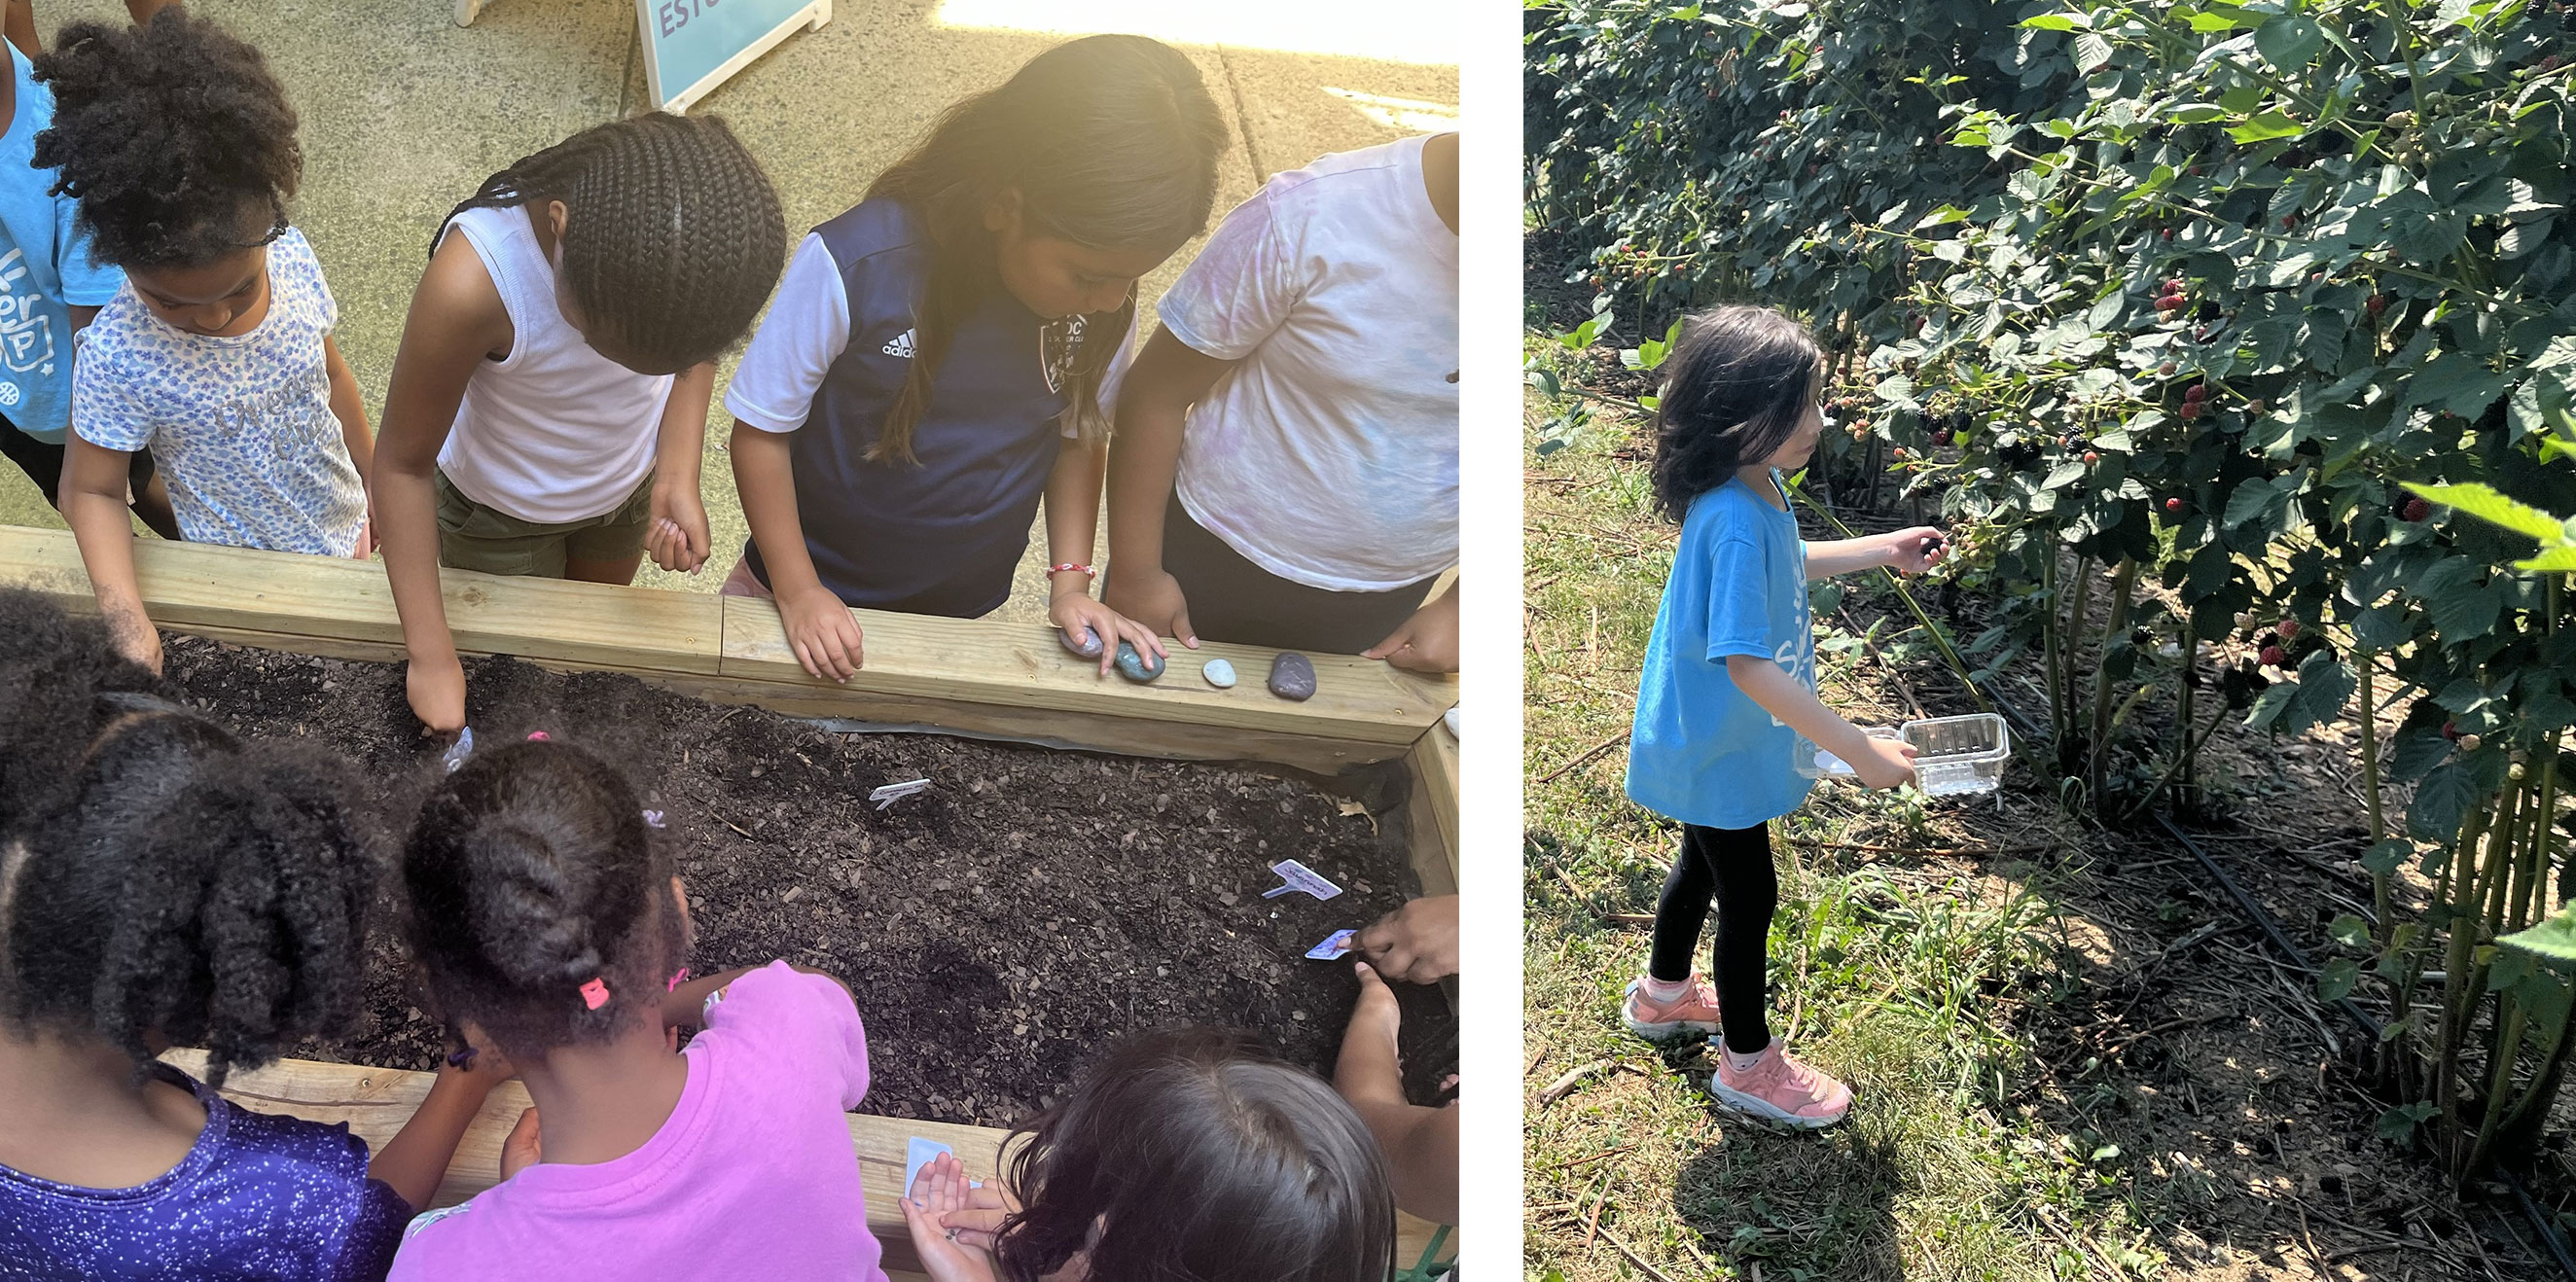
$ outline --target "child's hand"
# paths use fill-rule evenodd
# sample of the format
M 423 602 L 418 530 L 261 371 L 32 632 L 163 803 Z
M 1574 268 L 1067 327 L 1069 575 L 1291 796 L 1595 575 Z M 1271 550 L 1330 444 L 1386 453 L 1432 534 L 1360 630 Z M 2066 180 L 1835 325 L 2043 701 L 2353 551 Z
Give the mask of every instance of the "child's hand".
M 1064 591 L 1057 594 L 1050 605 L 1050 620 L 1068 636 L 1078 638 L 1086 632 L 1102 640 L 1099 671 L 1105 677 L 1114 665 L 1118 644 L 1123 640 L 1133 644 L 1139 652 L 1167 658 L 1168 652 L 1153 630 L 1118 613 L 1085 592 Z
M 1460 628 L 1457 594 L 1452 590 L 1418 609 L 1389 637 L 1362 653 L 1363 658 L 1381 659 L 1397 667 L 1433 674 L 1457 672 Z
M 962 1244 L 990 1250 L 1003 1223 L 1021 1210 L 1016 1198 L 997 1182 L 983 1187 L 969 1187 L 966 1194 L 967 1209 L 946 1213 L 940 1220 L 944 1226 L 957 1231 L 957 1240 Z
M 414 658 L 407 664 L 406 683 L 409 705 L 424 727 L 424 733 L 453 740 L 465 726 L 465 681 L 460 661 L 451 652 L 443 661 L 427 662 Z
M 1109 608 L 1137 622 L 1155 634 L 1176 637 L 1187 647 L 1196 649 L 1200 641 L 1189 623 L 1185 595 L 1174 576 L 1160 569 L 1143 573 L 1117 571 L 1105 586 L 1102 599 Z
M 156 628 L 145 617 L 110 614 L 111 639 L 115 649 L 125 657 L 157 674 L 162 671 L 164 655 Z
M 505 1182 L 519 1172 L 542 1161 L 540 1123 L 537 1108 L 531 1107 L 524 1111 L 503 1144 L 499 1159 L 499 1178 Z
M 1402 982 L 1428 984 L 1459 972 L 1458 943 L 1458 900 L 1455 894 L 1413 899 L 1357 933 L 1353 949 L 1386 978 Z
M 1946 553 L 1948 544 L 1946 536 L 1935 528 L 1924 526 L 1898 530 L 1885 535 L 1889 567 L 1905 574 L 1921 574 L 1937 564 Z
M 803 592 L 778 598 L 777 603 L 791 648 L 805 671 L 816 678 L 845 683 L 863 663 L 863 632 L 846 607 L 829 589 L 819 586 Z
M 1872 789 L 1892 788 L 1915 781 L 1913 761 L 1919 751 L 1916 747 L 1901 740 L 1867 736 L 1863 741 L 1863 751 L 1847 759 L 1861 783 Z
M 707 561 L 711 546 L 709 523 L 699 494 L 693 489 L 655 488 L 645 547 L 657 566 L 671 572 L 696 573 Z
M 912 1188 L 900 1202 L 923 1271 L 936 1282 L 994 1282 L 996 1275 L 991 1255 L 983 1248 L 963 1241 L 965 1229 L 944 1227 L 944 1217 L 970 1209 L 968 1180 L 954 1154 L 943 1153 L 921 1169 Z

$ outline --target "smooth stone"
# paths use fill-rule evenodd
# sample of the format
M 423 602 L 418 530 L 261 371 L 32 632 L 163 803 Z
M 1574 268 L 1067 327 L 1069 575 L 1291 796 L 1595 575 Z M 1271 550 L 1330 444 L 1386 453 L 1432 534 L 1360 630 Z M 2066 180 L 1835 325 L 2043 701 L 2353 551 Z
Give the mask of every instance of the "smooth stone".
M 1238 679 L 1235 670 L 1228 660 L 1220 658 L 1212 658 L 1205 663 L 1202 672 L 1204 679 L 1212 686 L 1219 688 L 1231 688 L 1236 685 Z
M 1268 688 L 1275 696 L 1295 701 L 1303 701 L 1312 697 L 1317 691 L 1317 677 L 1310 660 L 1296 652 L 1281 652 L 1274 660 L 1268 680 Z
M 1445 711 L 1442 719 L 1452 737 L 1459 737 L 1459 708 L 1453 705 L 1450 709 Z
M 1057 630 L 1059 642 L 1065 650 L 1079 657 L 1095 659 L 1101 654 L 1103 646 L 1101 640 L 1097 634 L 1087 628 L 1083 632 L 1081 641 L 1077 642 L 1071 633 L 1061 629 Z
M 1137 683 L 1150 682 L 1160 677 L 1166 671 L 1163 657 L 1143 655 L 1130 643 L 1121 641 L 1115 659 L 1115 666 L 1122 676 Z

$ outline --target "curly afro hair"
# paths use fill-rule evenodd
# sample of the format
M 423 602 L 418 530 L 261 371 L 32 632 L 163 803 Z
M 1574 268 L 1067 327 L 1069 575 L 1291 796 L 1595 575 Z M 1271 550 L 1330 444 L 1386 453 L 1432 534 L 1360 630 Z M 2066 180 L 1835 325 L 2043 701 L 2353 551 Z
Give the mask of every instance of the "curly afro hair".
M 55 102 L 53 125 L 35 138 L 34 165 L 59 172 L 53 191 L 79 201 L 79 225 L 92 236 L 96 260 L 120 267 L 194 267 L 261 243 L 297 189 L 304 159 L 296 140 L 297 117 L 258 49 L 174 5 L 140 28 L 83 21 L 65 25 L 52 49 L 34 58 L 34 79 L 51 87 Z
M 545 739 L 480 750 L 432 791 L 419 813 L 402 858 L 410 943 L 437 1008 L 451 1024 L 474 1024 L 512 1060 L 532 1063 L 557 1046 L 610 1041 L 637 1016 L 658 1010 L 670 972 L 685 961 L 687 927 L 670 888 L 676 867 L 669 851 L 653 838 L 637 793 L 625 775 L 595 752 Z M 583 990 L 595 978 L 606 986 L 609 999 L 594 1008 Z
M 383 870 L 370 820 L 345 802 L 357 785 L 344 767 L 300 746 L 242 742 L 216 723 L 173 702 L 153 674 L 114 655 L 97 621 L 68 619 L 50 601 L 15 591 L 0 593 L 0 809 L 0 1016 L 14 1026 L 101 1037 L 125 1051 L 141 1073 L 157 1040 L 209 1049 L 209 1081 L 219 1085 L 231 1067 L 263 1064 L 299 1038 L 341 1030 L 358 1011 L 365 921 Z

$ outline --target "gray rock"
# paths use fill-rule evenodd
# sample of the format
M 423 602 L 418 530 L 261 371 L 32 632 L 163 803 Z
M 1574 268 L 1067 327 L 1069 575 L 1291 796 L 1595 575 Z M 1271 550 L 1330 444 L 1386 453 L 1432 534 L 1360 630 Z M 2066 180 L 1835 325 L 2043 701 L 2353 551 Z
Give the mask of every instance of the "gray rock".
M 1237 683 L 1237 674 L 1229 661 L 1221 658 L 1210 658 L 1203 667 L 1202 674 L 1209 685 L 1222 689 L 1231 688 Z
M 1268 680 L 1268 688 L 1276 696 L 1294 701 L 1303 701 L 1312 697 L 1317 690 L 1317 677 L 1310 660 L 1295 652 L 1282 652 L 1275 658 Z
M 1130 643 L 1121 641 L 1117 649 L 1115 664 L 1120 674 L 1131 681 L 1139 683 L 1151 682 L 1164 674 L 1166 663 L 1161 656 L 1142 654 Z
M 1101 654 L 1103 647 L 1102 639 L 1090 629 L 1084 628 L 1078 642 L 1071 632 L 1057 629 L 1058 642 L 1069 652 L 1082 658 L 1095 659 Z

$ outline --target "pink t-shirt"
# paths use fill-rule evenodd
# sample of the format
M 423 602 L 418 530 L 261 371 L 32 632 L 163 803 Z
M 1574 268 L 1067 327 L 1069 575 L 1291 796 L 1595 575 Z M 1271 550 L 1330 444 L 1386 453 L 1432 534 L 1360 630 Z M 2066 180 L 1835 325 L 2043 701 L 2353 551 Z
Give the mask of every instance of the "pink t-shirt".
M 870 1081 L 864 1031 L 851 998 L 833 980 L 794 971 L 782 961 L 743 975 L 707 1003 L 705 1028 L 684 1050 L 689 1075 L 678 1105 L 650 1142 L 624 1157 L 593 1166 L 541 1163 L 463 1203 L 414 1218 L 392 1267 L 391 1282 L 449 1282 L 469 1278 L 530 1278 L 553 1282 L 718 1275 L 733 1279 L 884 1281 L 879 1244 L 867 1228 L 860 1173 L 843 1114 L 861 1105 Z

